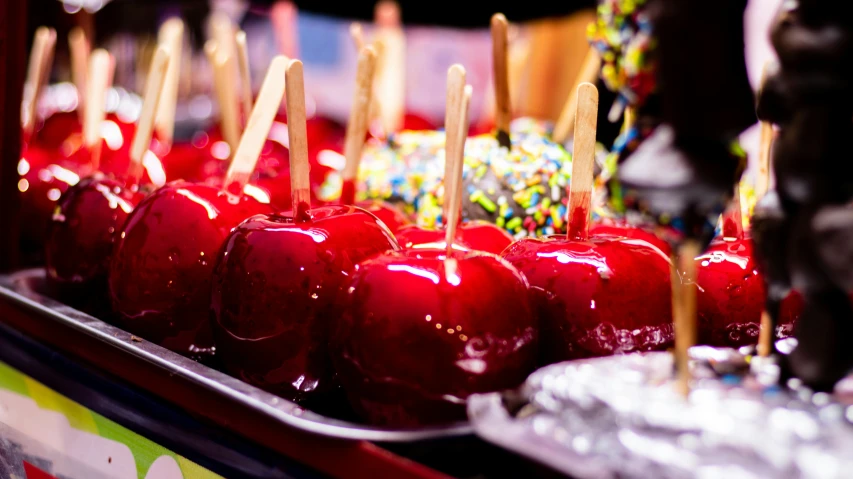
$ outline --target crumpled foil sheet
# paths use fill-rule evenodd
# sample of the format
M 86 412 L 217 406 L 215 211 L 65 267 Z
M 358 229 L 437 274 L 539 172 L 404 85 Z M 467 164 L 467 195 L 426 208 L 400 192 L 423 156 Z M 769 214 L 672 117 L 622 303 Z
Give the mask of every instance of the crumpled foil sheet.
M 772 359 L 752 357 L 750 351 L 700 346 L 690 350 L 694 379 L 689 397 L 685 399 L 675 388 L 672 356 L 668 353 L 646 353 L 567 362 L 545 367 L 532 374 L 519 390 L 505 393 L 482 394 L 469 398 L 468 413 L 477 434 L 486 440 L 576 478 L 715 478 L 738 479 L 797 478 L 853 478 L 853 378 L 840 382 L 833 394 L 813 393 L 793 379 L 778 387 L 779 368 Z

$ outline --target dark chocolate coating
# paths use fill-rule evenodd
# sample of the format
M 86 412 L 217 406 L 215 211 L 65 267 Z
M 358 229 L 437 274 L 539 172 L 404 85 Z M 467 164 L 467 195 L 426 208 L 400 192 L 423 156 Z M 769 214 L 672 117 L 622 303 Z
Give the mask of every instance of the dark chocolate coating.
M 707 245 L 713 236 L 713 225 L 733 195 L 733 187 L 742 172 L 742 164 L 729 153 L 729 146 L 740 132 L 755 122 L 752 91 L 748 81 L 743 53 L 743 15 L 747 0 L 731 0 L 715 3 L 714 8 L 692 0 L 649 0 L 647 13 L 653 24 L 657 43 L 656 52 L 658 89 L 660 93 L 659 116 L 661 123 L 639 148 L 625 160 L 619 171 L 626 207 L 641 211 L 660 223 L 667 223 L 680 231 L 682 237 L 694 238 Z
M 769 198 L 756 213 L 754 237 L 768 283 L 768 312 L 778 318 L 778 298 L 789 286 L 801 292 L 804 298 L 804 309 L 795 329 L 798 345 L 790 356 L 788 364 L 792 373 L 814 389 L 829 390 L 853 368 L 853 349 L 849 345 L 849 338 L 853 337 L 853 310 L 847 292 L 853 280 L 849 270 L 853 240 L 853 215 L 846 210 L 853 197 L 853 163 L 849 159 L 849 142 L 853 132 L 853 4 L 828 0 L 802 0 L 785 3 L 770 36 L 779 58 L 780 71 L 767 83 L 758 114 L 779 123 L 780 129 L 773 155 L 778 201 Z

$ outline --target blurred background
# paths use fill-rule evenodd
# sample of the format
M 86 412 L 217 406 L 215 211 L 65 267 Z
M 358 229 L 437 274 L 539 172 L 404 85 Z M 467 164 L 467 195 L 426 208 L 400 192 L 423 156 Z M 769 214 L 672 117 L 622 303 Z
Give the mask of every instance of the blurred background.
M 117 59 L 115 84 L 130 91 L 140 92 L 146 66 L 155 45 L 157 28 L 168 18 L 179 14 L 187 24 L 184 54 L 177 117 L 179 136 L 181 122 L 196 123 L 216 116 L 211 69 L 202 49 L 207 37 L 210 14 L 223 11 L 246 32 L 255 93 L 271 57 L 279 52 L 304 60 L 309 112 L 345 122 L 350 108 L 356 57 L 356 51 L 348 30 L 352 21 L 362 22 L 368 38 L 374 25 L 374 1 L 325 2 L 315 1 L 176 0 L 168 1 L 102 0 L 30 0 L 27 39 L 31 39 L 36 26 L 54 25 L 59 39 L 65 39 L 72 26 L 83 26 L 94 46 L 107 47 Z M 472 123 L 487 121 L 492 113 L 491 68 L 491 45 L 488 27 L 490 17 L 496 11 L 504 12 L 511 24 L 511 90 L 514 115 L 556 120 L 587 52 L 586 27 L 595 15 L 595 0 L 456 2 L 437 0 L 426 2 L 400 0 L 400 8 L 405 34 L 405 72 L 406 110 L 440 125 L 443 119 L 446 69 L 455 62 L 464 64 L 473 88 Z M 747 11 L 746 55 L 752 84 L 757 87 L 764 62 L 773 56 L 767 37 L 769 22 L 782 0 L 752 0 Z M 58 41 L 50 82 L 70 81 L 67 41 Z M 618 132 L 618 126 L 601 121 L 600 140 L 606 144 Z M 602 89 L 602 120 L 613 98 Z M 750 130 L 743 139 L 748 151 L 758 141 Z

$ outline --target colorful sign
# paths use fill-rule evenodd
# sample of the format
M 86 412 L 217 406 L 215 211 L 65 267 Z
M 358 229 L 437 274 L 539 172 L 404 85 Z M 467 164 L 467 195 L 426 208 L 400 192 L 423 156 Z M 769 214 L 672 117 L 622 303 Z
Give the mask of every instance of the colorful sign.
M 12 368 L 0 361 L 0 478 L 31 479 L 211 479 L 221 477 L 82 406 Z

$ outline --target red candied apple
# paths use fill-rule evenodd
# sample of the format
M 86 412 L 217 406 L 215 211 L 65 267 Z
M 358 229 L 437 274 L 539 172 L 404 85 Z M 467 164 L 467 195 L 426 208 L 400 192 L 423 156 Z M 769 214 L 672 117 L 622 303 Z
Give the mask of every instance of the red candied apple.
M 615 236 L 619 236 L 631 239 L 635 239 L 644 241 L 658 248 L 665 256 L 670 256 L 671 248 L 668 243 L 653 233 L 644 229 L 632 226 L 622 221 L 614 222 L 607 220 L 606 221 L 594 223 L 589 226 L 589 234 L 592 236 L 604 235 Z
M 129 214 L 144 195 L 138 191 L 126 188 L 123 182 L 108 178 L 99 173 L 79 182 L 62 196 L 51 219 L 48 229 L 45 256 L 47 278 L 52 288 L 63 298 L 88 310 L 92 299 L 102 302 L 107 290 L 107 275 L 113 247 L 121 228 Z
M 341 314 L 337 300 L 356 264 L 380 253 L 398 248 L 391 232 L 374 217 L 360 208 L 349 206 L 327 206 L 309 210 L 310 218 L 299 221 L 292 212 L 252 217 L 236 228 L 227 239 L 214 273 L 211 308 L 217 352 L 228 372 L 250 383 L 292 400 L 307 399 L 330 390 L 333 374 L 327 349 L 329 321 Z
M 452 247 L 460 210 L 461 194 L 450 194 L 446 249 L 418 249 L 390 252 L 358 265 L 343 301 L 345 311 L 336 324 L 331 341 L 333 358 L 341 382 L 354 409 L 371 423 L 399 427 L 446 423 L 465 419 L 465 400 L 472 394 L 517 387 L 536 366 L 537 322 L 528 301 L 528 285 L 518 271 L 495 255 L 481 252 L 458 251 Z M 455 64 L 448 72 L 448 119 L 449 163 L 461 165 L 471 92 L 465 84 L 464 68 Z M 450 190 L 458 193 L 457 184 L 451 179 Z
M 523 239 L 506 250 L 502 256 L 521 271 L 530 284 L 532 297 L 540 318 L 543 359 L 544 363 L 622 353 L 665 349 L 673 343 L 672 313 L 670 295 L 670 260 L 657 246 L 641 239 L 601 234 L 589 235 L 590 199 L 592 187 L 598 94 L 593 84 L 583 83 L 578 87 L 578 105 L 569 207 L 569 230 L 567 236 L 553 236 L 540 239 Z
M 241 224 L 230 234 L 218 259 L 214 275 L 211 304 L 214 331 L 219 357 L 229 372 L 253 384 L 293 400 L 306 400 L 330 391 L 333 375 L 328 351 L 329 321 L 341 314 L 338 302 L 348 277 L 357 263 L 388 250 L 400 249 L 391 232 L 371 214 L 355 206 L 328 206 L 311 209 L 304 113 L 304 94 L 302 88 L 301 63 L 294 61 L 288 66 L 286 78 L 292 147 L 291 174 L 296 210 L 286 213 L 256 216 Z M 374 53 L 368 52 L 366 61 L 372 65 Z
M 261 89 L 257 105 L 254 109 L 235 153 L 222 188 L 179 181 L 170 183 L 153 193 L 140 203 L 126 221 L 115 249 L 109 276 L 110 298 L 119 320 L 132 332 L 179 353 L 193 357 L 208 357 L 214 352 L 209 317 L 211 279 L 216 258 L 231 230 L 248 217 L 273 211 L 269 206 L 242 192 L 257 163 L 258 156 L 283 95 L 286 58 L 277 55 L 272 61 Z
M 699 290 L 697 305 L 698 323 L 698 343 L 716 346 L 738 347 L 757 343 L 762 312 L 764 308 L 765 289 L 763 280 L 757 269 L 753 256 L 752 242 L 749 237 L 719 237 L 714 239 L 704 253 L 696 258 L 698 270 L 697 282 Z
M 163 47 L 158 47 L 153 56 L 146 84 L 146 90 L 138 129 L 129 153 L 128 168 L 121 175 L 123 182 L 98 173 L 85 179 L 68 190 L 62 197 L 50 225 L 45 256 L 48 280 L 59 294 L 86 306 L 93 298 L 97 304 L 102 302 L 107 293 L 107 277 L 113 246 L 120 230 L 128 216 L 143 196 L 138 187 L 144 169 L 143 157 L 151 140 L 156 110 L 170 56 Z
M 513 239 L 505 230 L 489 222 L 476 220 L 463 222 L 458 226 L 456 235 L 453 241 L 454 246 L 464 249 L 488 252 L 494 254 L 499 254 L 512 244 Z M 445 230 L 429 229 L 414 225 L 401 227 L 396 234 L 398 241 L 402 247 L 407 249 L 418 248 L 444 248 Z
M 213 345 L 209 327 L 208 308 L 211 276 L 216 256 L 230 230 L 249 216 L 270 211 L 270 207 L 246 195 L 236 196 L 214 187 L 177 181 L 160 188 L 141 202 L 125 222 L 115 249 L 109 275 L 110 299 L 120 322 L 131 332 L 179 353 L 193 357 L 202 357 L 212 354 Z
M 541 318 L 543 360 L 545 364 L 566 360 L 640 351 L 662 350 L 672 345 L 673 335 L 670 296 L 670 262 L 652 244 L 639 240 L 599 234 L 583 240 L 568 240 L 563 236 L 552 236 L 541 239 L 524 239 L 511 246 L 501 255 L 523 273 L 531 285 L 531 296 Z
M 370 423 L 393 426 L 416 426 L 465 420 L 465 400 L 471 394 L 508 389 L 518 386 L 536 366 L 536 320 L 527 301 L 527 286 L 522 276 L 507 263 L 488 253 L 453 251 L 448 258 L 446 250 L 421 249 L 389 253 L 359 265 L 351 281 L 344 315 L 339 320 L 332 339 L 332 351 L 340 380 L 354 409 Z

